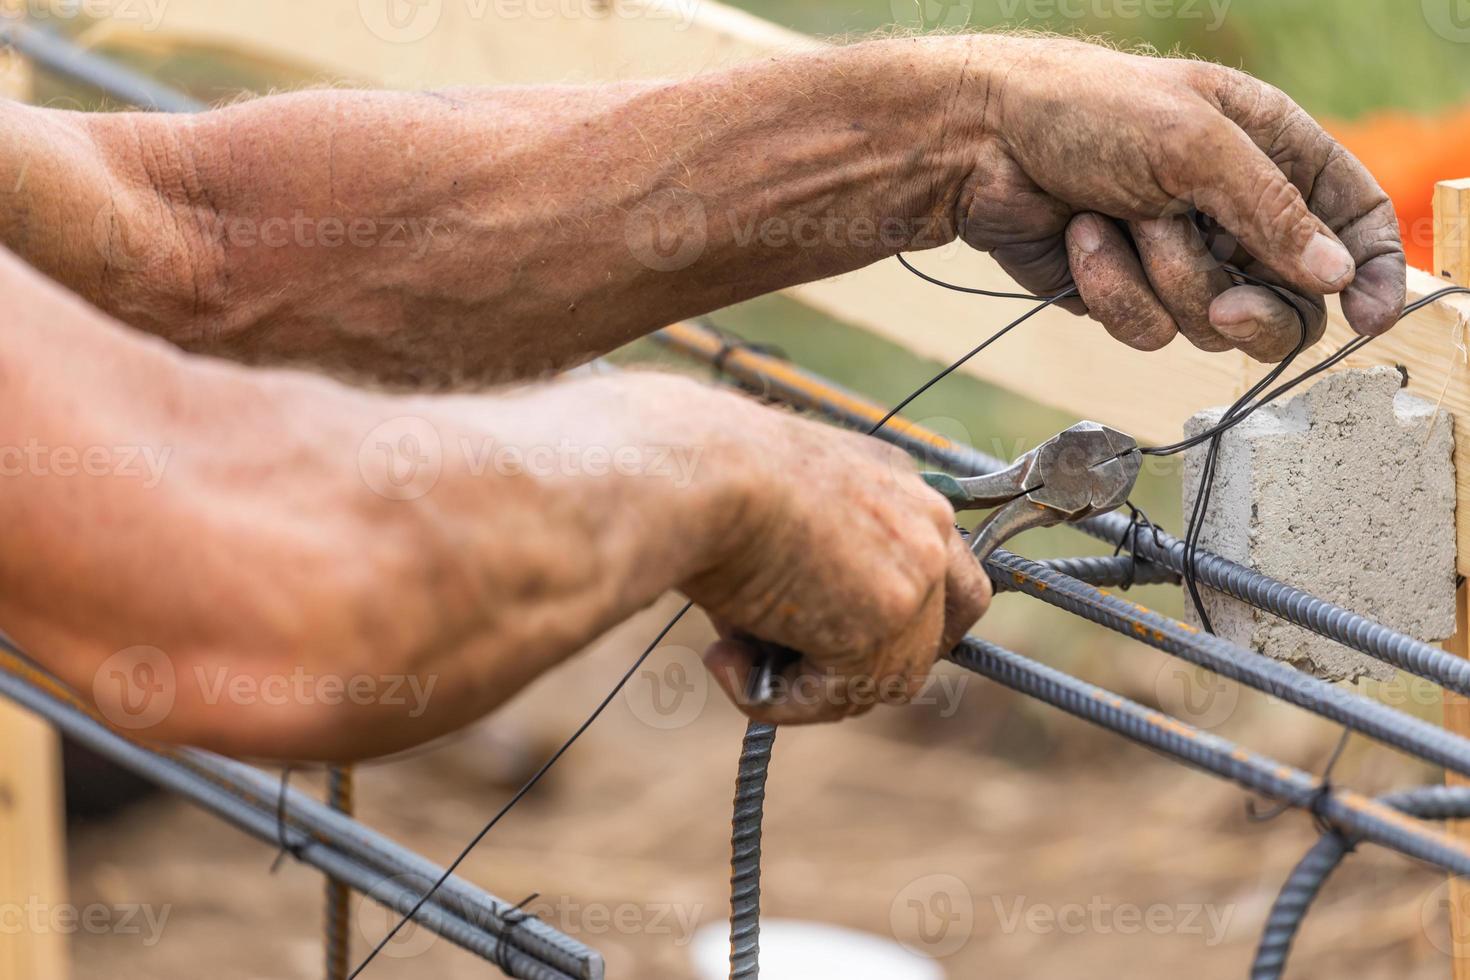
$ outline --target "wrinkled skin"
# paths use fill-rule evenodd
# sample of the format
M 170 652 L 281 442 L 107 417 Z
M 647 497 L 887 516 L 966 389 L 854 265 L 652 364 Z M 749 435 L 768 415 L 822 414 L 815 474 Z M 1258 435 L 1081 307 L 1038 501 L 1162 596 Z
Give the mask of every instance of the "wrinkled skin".
M 764 458 L 757 476 L 773 490 L 745 515 L 740 547 L 732 561 L 685 584 L 684 591 L 713 616 L 722 636 L 705 658 L 714 678 L 734 701 L 770 723 L 829 721 L 865 713 L 879 703 L 904 704 L 924 686 L 938 652 L 952 649 L 990 604 L 991 584 L 954 529 L 954 514 L 948 502 L 921 480 L 905 453 L 883 443 L 789 416 L 779 416 L 766 441 L 758 430 L 752 434 L 759 442 L 780 447 L 778 456 Z M 741 630 L 803 651 L 805 660 L 784 678 L 785 694 L 770 706 L 743 704 L 752 660 L 747 645 L 735 637 Z
M 1344 312 L 1358 333 L 1379 334 L 1393 325 L 1404 303 L 1404 261 L 1397 221 L 1387 196 L 1360 163 L 1282 92 L 1236 71 L 1209 63 L 1135 56 L 1071 41 L 1021 41 L 1012 63 L 989 94 L 986 129 L 999 135 L 980 144 L 976 169 L 961 200 L 960 235 L 970 244 L 988 251 L 1026 288 L 1052 295 L 1074 280 L 1088 311 L 1118 339 L 1141 350 L 1159 349 L 1178 333 L 1208 352 L 1238 348 L 1263 361 L 1278 361 L 1299 342 L 1300 323 L 1288 304 L 1260 285 L 1234 285 L 1218 258 L 1232 259 L 1246 272 L 1302 294 L 1311 344 L 1320 338 L 1324 323 L 1322 293 L 1341 292 Z M 1214 234 L 1214 252 L 1191 215 L 1196 209 L 1211 219 L 1201 223 Z
M 894 450 L 687 379 L 639 373 L 545 384 L 544 379 L 678 319 L 957 239 L 991 251 L 1025 288 L 1050 294 L 1076 280 L 1083 307 L 1125 344 L 1152 351 L 1181 333 L 1197 346 L 1279 359 L 1301 338 L 1293 315 L 1270 290 L 1233 285 L 1218 258 L 1301 293 L 1317 338 L 1324 294 L 1336 293 L 1360 333 L 1387 330 L 1404 299 L 1404 267 L 1392 210 L 1372 178 L 1281 93 L 1226 68 L 1130 55 L 1059 39 L 975 36 L 891 40 L 785 55 L 679 80 L 414 93 L 311 91 L 246 101 L 193 117 L 72 113 L 0 103 L 0 280 L 8 314 L 0 338 L 0 446 L 151 447 L 173 460 L 155 487 L 111 470 L 64 479 L 29 473 L 8 480 L 0 497 L 0 625 L 82 692 L 120 650 L 144 644 L 166 652 L 181 679 L 224 668 L 253 682 L 303 669 L 312 676 L 404 675 L 435 682 L 432 710 L 412 715 L 387 703 L 220 703 L 182 682 L 172 712 L 144 734 L 258 756 L 344 759 L 404 749 L 470 723 L 667 591 L 680 589 L 714 616 L 723 633 L 707 657 L 718 683 L 737 695 L 755 654 L 738 632 L 799 650 L 805 697 L 749 713 L 768 722 L 827 721 L 909 698 L 941 654 L 986 610 L 990 585 L 952 530 L 953 513 Z M 456 449 L 493 444 L 535 454 L 567 440 L 604 451 L 678 449 L 699 460 L 687 479 L 573 468 L 504 473 Z M 373 483 L 371 465 L 396 464 L 406 425 L 442 451 L 432 488 L 405 500 Z M 353 388 L 323 374 L 382 380 L 410 391 Z

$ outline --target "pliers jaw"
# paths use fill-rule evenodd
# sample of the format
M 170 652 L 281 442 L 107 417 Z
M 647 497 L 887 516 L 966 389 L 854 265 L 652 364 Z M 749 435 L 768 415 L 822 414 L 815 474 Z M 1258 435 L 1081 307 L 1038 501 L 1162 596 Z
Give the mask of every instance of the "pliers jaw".
M 925 474 L 925 479 L 959 511 L 997 507 L 971 538 L 971 550 L 982 563 L 994 550 L 1019 533 L 1028 529 L 1078 521 L 1122 506 L 1131 493 L 1141 468 L 1141 453 L 1133 437 L 1095 422 L 1086 421 L 1076 424 L 1016 460 L 1012 466 L 998 473 L 960 479 L 943 474 Z

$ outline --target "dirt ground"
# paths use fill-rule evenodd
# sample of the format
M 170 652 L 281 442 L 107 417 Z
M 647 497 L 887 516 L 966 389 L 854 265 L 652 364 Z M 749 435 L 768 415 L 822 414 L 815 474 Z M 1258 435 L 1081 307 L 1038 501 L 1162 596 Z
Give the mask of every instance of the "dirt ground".
M 926 705 L 833 728 L 782 732 L 769 790 L 764 888 L 766 916 L 833 923 L 892 939 L 936 957 L 949 978 L 1244 978 L 1263 917 L 1284 875 L 1314 839 L 1310 822 L 1293 813 L 1264 824 L 1247 820 L 1242 792 L 949 669 Z M 694 667 L 707 627 L 693 621 L 682 627 L 549 780 L 491 836 L 466 865 L 467 877 L 512 902 L 537 891 L 536 913 L 605 953 L 611 979 L 692 979 L 692 932 L 726 916 L 729 802 L 742 723 Z M 75 980 L 256 980 L 321 976 L 320 877 L 291 863 L 271 875 L 272 851 L 176 800 L 157 798 L 74 829 L 70 868 L 74 903 L 120 909 L 142 904 L 147 915 L 75 936 Z M 448 860 L 507 796 L 509 787 L 580 721 L 659 626 L 655 612 L 630 623 L 468 736 L 420 757 L 360 772 L 361 814 L 368 822 L 438 861 Z M 1445 978 L 1450 974 L 1443 876 L 1370 847 L 1350 858 L 1308 920 L 1290 977 Z M 1173 669 L 1151 652 L 1042 616 L 1024 636 L 1005 627 L 989 634 L 1064 667 L 1086 662 L 1090 678 L 1143 701 L 1156 701 Z M 1223 732 L 1294 764 L 1318 769 L 1337 733 L 1283 706 L 1233 699 L 1188 705 Z M 367 971 L 373 979 L 499 975 L 449 943 L 418 932 Z M 1353 742 L 1337 778 L 1373 792 L 1435 778 L 1390 752 Z M 385 929 L 385 913 L 359 901 L 357 956 Z M 1052 638 L 1067 640 L 1066 656 L 1045 649 Z

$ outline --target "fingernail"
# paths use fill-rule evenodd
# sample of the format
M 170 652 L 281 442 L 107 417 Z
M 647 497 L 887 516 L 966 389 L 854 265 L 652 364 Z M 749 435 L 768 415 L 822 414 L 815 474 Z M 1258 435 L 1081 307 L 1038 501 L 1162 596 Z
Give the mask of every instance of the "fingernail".
M 1099 250 L 1102 244 L 1102 239 L 1097 217 L 1086 215 L 1075 221 L 1073 227 L 1073 239 L 1076 245 L 1085 253 L 1091 254 Z
M 1352 257 L 1340 243 L 1319 232 L 1313 238 L 1304 251 L 1302 257 L 1305 267 L 1326 286 L 1335 287 L 1343 283 L 1352 273 L 1355 267 Z
M 1166 218 L 1151 219 L 1138 222 L 1135 227 L 1142 236 L 1154 240 L 1164 239 L 1173 229 L 1173 219 Z
M 1227 294 L 1216 299 L 1209 309 L 1209 318 L 1211 325 L 1223 335 L 1235 342 L 1247 342 L 1255 338 L 1262 326 L 1262 322 L 1257 316 L 1250 303 L 1236 301 L 1236 297 Z

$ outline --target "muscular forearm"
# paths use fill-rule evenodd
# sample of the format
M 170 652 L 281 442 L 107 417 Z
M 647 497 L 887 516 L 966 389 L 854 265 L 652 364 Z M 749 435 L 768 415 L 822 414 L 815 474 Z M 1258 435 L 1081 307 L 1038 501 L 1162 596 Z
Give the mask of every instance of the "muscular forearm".
M 0 417 L 5 491 L 0 497 L 0 625 L 71 684 L 126 717 L 113 678 L 128 680 L 136 647 L 156 648 L 174 670 L 169 711 L 146 720 L 141 734 L 259 755 L 361 756 L 400 748 L 451 730 L 482 714 L 630 613 L 719 560 L 743 491 L 739 453 L 708 434 L 692 404 L 714 398 L 710 416 L 762 411 L 739 399 L 670 377 L 630 375 L 540 387 L 500 397 L 399 398 L 367 393 L 292 372 L 255 372 L 194 358 L 116 327 L 0 251 L 0 285 L 11 311 L 0 345 L 8 408 Z M 430 704 L 386 696 L 389 690 L 428 692 Z M 355 682 L 371 696 L 343 697 Z
M 1001 61 L 998 38 L 942 38 L 879 42 L 779 59 L 681 81 L 412 94 L 320 91 L 257 100 L 192 118 L 7 109 L 0 189 L 24 184 L 19 207 L 0 210 L 0 236 L 27 259 L 119 317 L 190 347 L 255 360 L 300 359 L 413 383 L 522 376 L 584 360 L 665 323 L 789 285 L 854 269 L 903 249 L 938 245 L 954 238 L 957 197 L 972 161 L 991 70 Z

